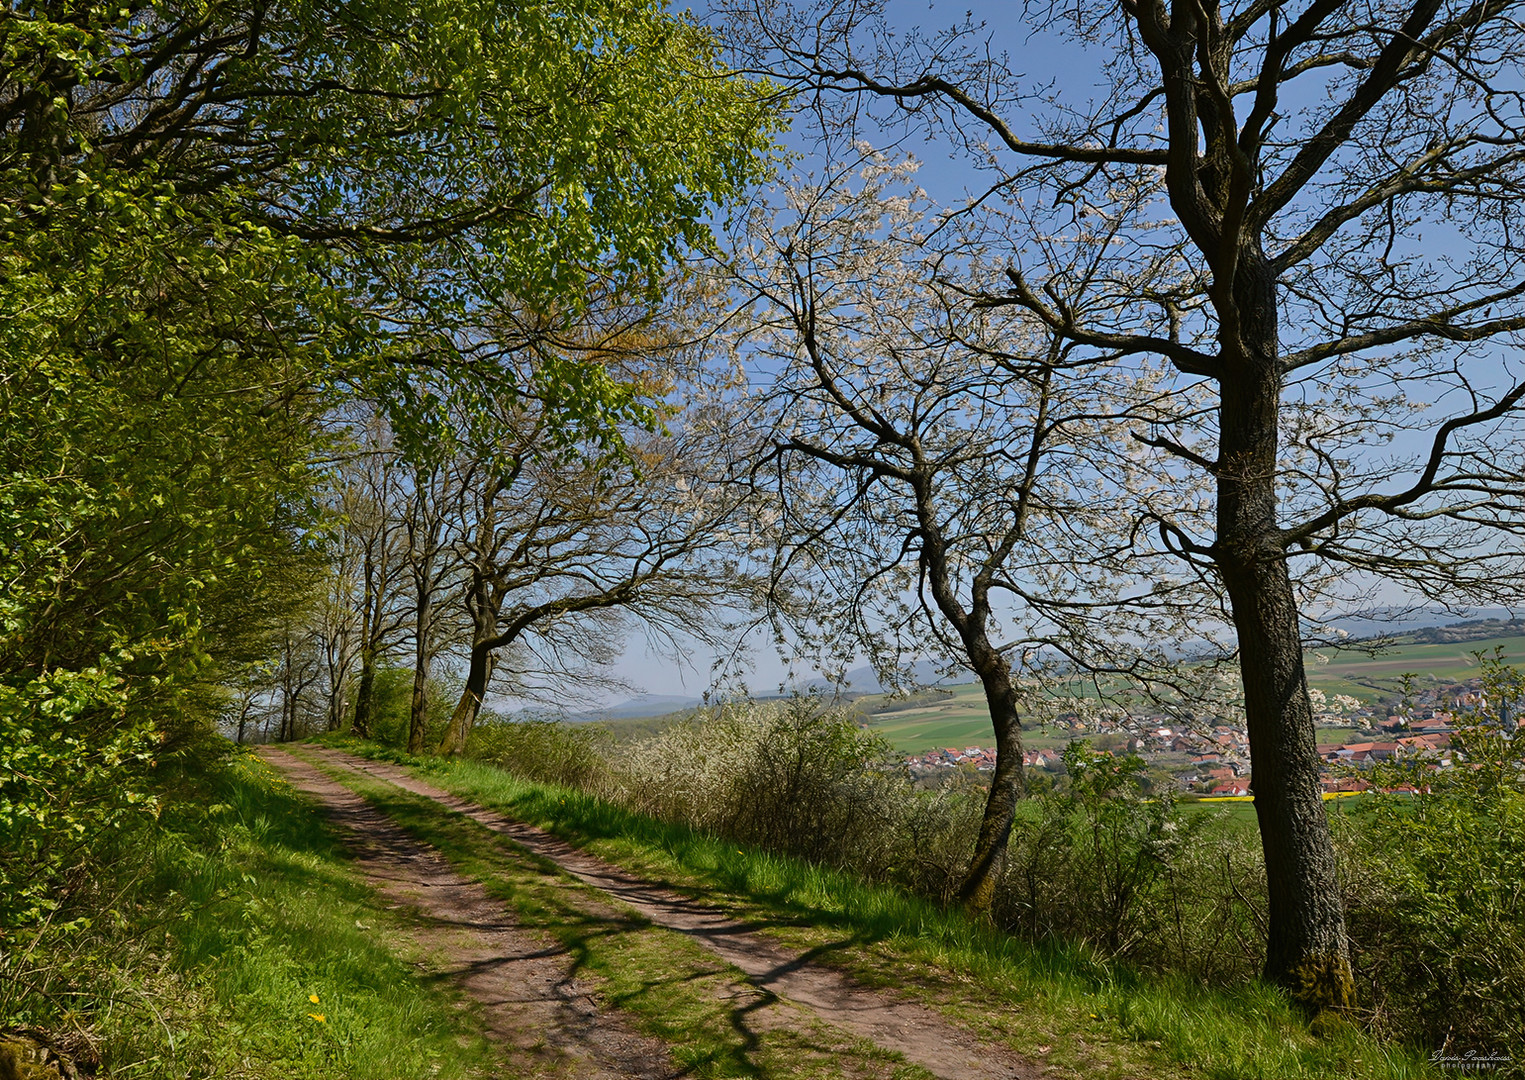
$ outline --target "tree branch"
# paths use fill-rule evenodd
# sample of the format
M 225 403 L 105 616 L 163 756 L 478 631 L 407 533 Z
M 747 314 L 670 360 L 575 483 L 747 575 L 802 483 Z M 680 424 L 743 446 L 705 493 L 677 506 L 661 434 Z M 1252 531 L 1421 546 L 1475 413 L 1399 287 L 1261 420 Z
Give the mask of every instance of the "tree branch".
M 1387 495 L 1367 494 L 1348 499 L 1340 499 L 1322 513 L 1294 527 L 1281 530 L 1277 538 L 1283 549 L 1310 540 L 1319 533 L 1334 526 L 1343 519 L 1362 510 L 1373 509 L 1395 515 L 1404 507 L 1435 491 L 1447 486 L 1443 483 L 1437 484 L 1436 479 L 1448 453 L 1448 444 L 1452 435 L 1459 430 L 1498 419 L 1516 409 L 1525 398 L 1525 383 L 1519 383 L 1490 407 L 1448 420 L 1436 430 L 1426 465 L 1417 481 L 1402 491 Z

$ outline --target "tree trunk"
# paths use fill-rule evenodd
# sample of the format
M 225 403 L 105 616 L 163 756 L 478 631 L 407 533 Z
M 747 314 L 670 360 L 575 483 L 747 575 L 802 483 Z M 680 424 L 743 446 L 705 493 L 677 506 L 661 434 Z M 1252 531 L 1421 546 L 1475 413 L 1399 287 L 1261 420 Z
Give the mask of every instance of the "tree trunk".
M 465 687 L 450 720 L 438 750 L 443 756 L 463 753 L 471 729 L 475 722 L 492 673 L 494 651 L 487 644 L 496 631 L 501 600 L 495 593 L 491 575 L 491 554 L 494 550 L 495 522 L 495 499 L 502 489 L 501 482 L 486 485 L 480 496 L 481 508 L 477 519 L 475 552 L 465 606 L 470 614 L 473 628 L 473 641 Z
M 285 662 L 283 671 L 282 699 L 280 724 L 277 738 L 277 742 L 286 742 L 294 737 L 296 706 L 295 676 L 293 667 L 294 657 L 293 641 L 288 633 L 285 643 Z
M 1222 570 L 1231 599 L 1238 635 L 1252 765 L 1252 786 L 1267 874 L 1269 909 L 1269 931 L 1265 975 L 1313 1009 L 1345 1008 L 1353 1004 L 1353 983 L 1335 858 L 1322 797 L 1312 711 L 1308 696 L 1294 595 L 1284 559 L 1276 558 Z
M 1220 451 L 1217 465 L 1218 521 L 1213 556 L 1229 597 L 1238 639 L 1252 767 L 1252 786 L 1268 879 L 1269 933 L 1265 976 L 1312 1009 L 1345 1008 L 1353 1003 L 1353 982 L 1334 852 L 1323 803 L 1311 707 L 1303 664 L 1298 610 L 1277 522 L 1276 486 L 1281 376 L 1278 353 L 1274 286 L 1263 260 L 1246 258 L 1243 276 L 1236 280 L 1239 340 L 1224 342 L 1225 369 L 1220 380 Z
M 337 732 L 343 729 L 348 707 L 346 692 L 349 681 L 347 669 L 348 659 L 344 659 L 344 667 L 338 669 L 337 674 L 334 678 L 329 690 L 327 732 Z
M 375 653 L 371 648 L 364 648 L 361 654 L 361 667 L 356 696 L 354 717 L 351 727 L 352 733 L 361 738 L 369 738 L 374 711 Z
M 410 754 L 423 753 L 427 719 L 427 680 L 430 663 L 429 630 L 432 608 L 432 598 L 428 585 L 428 562 L 419 576 L 419 586 L 415 611 L 415 660 L 413 686 L 410 704 L 407 748 Z
M 419 754 L 423 752 L 427 725 L 427 688 L 428 666 L 427 658 L 420 653 L 416 660 L 412 692 L 410 702 L 409 725 L 407 746 L 409 754 Z
M 464 751 L 468 737 L 479 713 L 486 689 L 491 677 L 493 659 L 492 650 L 478 644 L 473 646 L 466 683 L 461 697 L 453 713 L 438 750 L 441 755 L 455 755 Z
M 360 651 L 361 668 L 355 703 L 355 709 L 351 731 L 360 738 L 369 738 L 373 709 L 377 625 L 381 618 L 380 597 L 376 595 L 376 580 L 377 570 L 369 542 L 364 553 L 362 576 L 363 588 Z
M 1017 803 L 1025 794 L 1024 754 L 1016 694 L 1009 663 L 981 637 L 976 645 L 969 648 L 970 659 L 983 685 L 996 741 L 996 763 L 971 863 L 958 892 L 959 902 L 973 915 L 989 912 L 1004 864 Z
M 946 545 L 936 518 L 931 473 L 923 470 L 916 478 L 915 489 L 922 541 L 921 564 L 938 608 L 958 632 L 965 654 L 984 688 L 997 744 L 997 760 L 972 860 L 958 893 L 961 904 L 973 915 L 988 912 L 1004 862 L 1017 802 L 1025 792 L 1021 731 L 1010 664 L 988 640 L 986 629 L 990 622 L 989 576 L 977 575 L 971 587 L 969 610 L 963 608 L 954 592 Z

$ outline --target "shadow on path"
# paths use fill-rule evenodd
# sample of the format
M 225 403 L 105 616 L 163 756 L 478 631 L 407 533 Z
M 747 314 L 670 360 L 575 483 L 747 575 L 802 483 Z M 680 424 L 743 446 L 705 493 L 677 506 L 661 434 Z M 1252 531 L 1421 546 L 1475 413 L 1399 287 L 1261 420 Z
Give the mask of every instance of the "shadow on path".
M 374 762 L 338 751 L 307 747 L 325 762 L 381 779 L 463 815 L 553 863 L 578 880 L 623 903 L 657 926 L 686 934 L 746 974 L 754 989 L 733 1013 L 736 1029 L 749 1046 L 756 1046 L 756 1032 L 791 1022 L 777 1013 L 790 1003 L 845 1031 L 901 1055 L 943 1080 L 1028 1080 L 1049 1074 L 1046 1066 L 1020 1057 L 1004 1047 L 981 1041 L 924 1005 L 859 985 L 840 972 L 816 962 L 824 955 L 856 943 L 852 937 L 795 953 L 758 935 L 758 923 L 736 920 L 714 907 L 648 883 L 538 828 L 510 818 L 423 782 L 403 767 Z
M 408 936 L 438 961 L 430 978 L 455 987 L 480 1005 L 486 1034 L 505 1051 L 512 1076 L 552 1075 L 580 1080 L 670 1080 L 679 1075 L 666 1044 L 633 1031 L 618 1014 L 599 1008 L 590 987 L 577 979 L 577 960 L 559 943 L 520 928 L 482 886 L 457 874 L 438 852 L 412 839 L 388 817 L 313 766 L 276 747 L 262 747 L 258 753 L 289 780 L 294 788 L 316 799 L 343 836 L 359 870 L 390 906 L 410 908 L 417 916 Z

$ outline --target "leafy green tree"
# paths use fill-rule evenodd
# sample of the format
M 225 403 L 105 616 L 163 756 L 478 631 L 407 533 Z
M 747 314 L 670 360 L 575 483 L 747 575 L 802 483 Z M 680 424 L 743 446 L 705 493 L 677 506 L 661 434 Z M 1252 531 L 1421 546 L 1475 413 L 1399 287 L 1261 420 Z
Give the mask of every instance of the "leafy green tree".
M 264 249 L 217 245 L 185 228 L 181 208 L 165 200 L 139 200 L 81 180 L 78 205 L 57 204 L 28 231 L 12 213 L 5 259 L 9 285 L 0 303 L 5 362 L 0 380 L 0 508 L 9 542 L 0 558 L 6 588 L 0 604 L 0 741 L 9 749 L 0 771 L 0 841 L 7 865 L 25 868 L 26 881 L 0 884 L 7 906 L 28 891 L 54 904 L 64 895 L 79 852 L 137 808 L 152 809 L 144 776 L 153 761 L 194 734 L 191 710 L 204 704 L 214 656 L 228 664 L 246 661 L 293 602 L 311 552 L 301 530 L 311 515 L 311 457 L 320 444 L 313 396 L 290 387 L 287 357 L 231 348 L 233 327 L 257 337 L 293 309 L 278 243 Z M 24 923 L 41 909 L 19 902 L 3 918 Z M 198 305 L 208 316 L 197 323 L 180 314 Z
M 234 616 L 254 598 L 267 615 L 298 599 L 283 568 L 312 550 L 325 414 L 348 392 L 382 397 L 413 452 L 447 429 L 441 417 L 531 392 L 552 405 L 564 431 L 653 418 L 638 389 L 546 347 L 535 364 L 504 366 L 503 355 L 535 347 L 534 335 L 504 333 L 499 308 L 577 309 L 590 279 L 650 292 L 675 252 L 704 240 L 708 213 L 762 173 L 768 142 L 765 93 L 719 66 L 705 32 L 654 3 L 331 5 L 130 2 L 118 5 L 43 3 L 13 6 L 0 24 L 0 377 L 0 517 L 12 542 L 0 557 L 0 745 L 30 748 L 0 763 L 0 862 L 57 852 L 6 895 L 53 896 L 78 847 L 127 806 L 148 806 L 147 786 L 120 771 L 162 758 L 168 738 L 195 730 L 219 661 L 251 649 L 265 631 Z M 12 922 L 38 917 L 26 900 L 6 909 Z M 97 767 L 113 777 L 92 788 L 76 774 Z

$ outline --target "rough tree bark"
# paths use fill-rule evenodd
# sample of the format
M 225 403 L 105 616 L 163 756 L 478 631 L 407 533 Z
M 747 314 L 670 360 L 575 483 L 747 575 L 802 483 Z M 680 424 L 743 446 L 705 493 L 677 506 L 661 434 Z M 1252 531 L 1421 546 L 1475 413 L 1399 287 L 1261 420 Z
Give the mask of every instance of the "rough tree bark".
M 420 588 L 417 593 L 415 611 L 415 663 L 409 713 L 408 753 L 418 754 L 423 752 L 427 722 L 427 682 L 431 657 L 430 636 L 432 613 L 432 589 Z M 427 578 L 430 570 L 430 562 L 424 562 L 422 574 Z
M 446 499 L 450 474 L 441 467 L 416 469 L 403 523 L 407 538 L 405 558 L 413 583 L 413 642 L 414 646 L 413 683 L 410 699 L 407 746 L 411 754 L 423 753 L 427 734 L 429 677 L 437 649 L 436 592 L 444 588 L 452 565 L 446 547 Z
M 1251 758 L 1253 794 L 1268 880 L 1268 940 L 1264 977 L 1292 989 L 1303 1002 L 1318 1008 L 1346 1008 L 1354 1003 L 1354 986 L 1334 851 L 1323 802 L 1312 710 L 1306 679 L 1298 610 L 1277 518 L 1276 478 L 1281 381 L 1273 292 L 1262 288 L 1252 317 L 1242 324 L 1259 330 L 1253 351 L 1226 361 L 1220 383 L 1220 442 L 1217 469 L 1217 536 L 1210 555 L 1227 592 L 1237 636 Z

